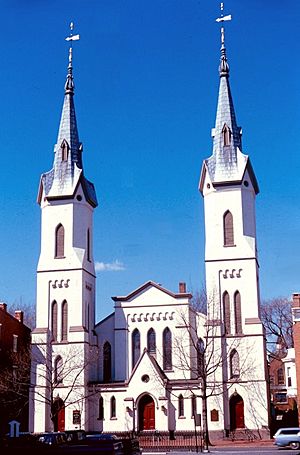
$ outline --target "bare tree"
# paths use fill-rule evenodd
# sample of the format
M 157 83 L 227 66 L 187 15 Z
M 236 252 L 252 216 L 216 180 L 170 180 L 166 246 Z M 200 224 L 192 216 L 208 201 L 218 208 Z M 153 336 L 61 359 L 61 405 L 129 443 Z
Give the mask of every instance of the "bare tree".
M 29 347 L 17 353 L 9 353 L 5 363 L 5 367 L 1 369 L 0 376 L 0 396 L 1 402 L 6 403 L 8 409 L 13 410 L 12 420 L 16 418 L 22 413 L 25 407 L 28 413 L 29 397 L 29 390 L 32 390 L 32 397 L 37 403 L 41 403 L 49 409 L 49 416 L 52 423 L 53 431 L 57 426 L 57 421 L 60 410 L 73 405 L 79 410 L 85 399 L 96 393 L 88 388 L 89 371 L 97 361 L 97 353 L 95 348 L 89 353 L 88 360 L 83 360 L 81 351 L 74 346 L 70 348 L 61 356 L 57 355 L 54 361 L 52 361 L 51 345 L 34 346 L 32 353 Z
M 293 335 L 292 304 L 288 298 L 280 297 L 264 301 L 261 303 L 261 316 L 262 322 L 265 328 L 267 340 L 267 350 L 274 355 L 276 352 L 276 344 L 280 343 L 283 349 L 287 350 L 288 348 L 293 347 Z
M 185 332 L 182 337 L 175 340 L 176 345 L 174 351 L 177 352 L 177 367 L 191 375 L 191 381 L 186 381 L 187 387 L 190 387 L 191 394 L 202 398 L 202 416 L 203 442 L 204 450 L 207 451 L 210 444 L 208 421 L 208 399 L 211 397 L 220 397 L 227 396 L 230 389 L 239 381 L 241 377 L 248 375 L 254 376 L 255 362 L 254 358 L 251 363 L 245 354 L 241 359 L 238 355 L 233 362 L 230 355 L 239 348 L 241 348 L 242 339 L 225 337 L 222 328 L 219 311 L 214 303 L 209 305 L 210 309 L 207 316 L 202 313 L 198 312 L 198 309 L 205 309 L 207 300 L 204 292 L 198 294 L 199 299 L 194 299 L 192 308 L 188 314 L 181 314 L 181 323 L 185 328 Z M 228 378 L 228 369 L 232 370 Z M 199 384 L 195 386 L 195 378 Z
M 47 346 L 40 345 L 34 347 L 32 357 L 32 371 L 30 388 L 34 391 L 34 397 L 35 401 L 45 404 L 48 408 L 50 413 L 50 418 L 52 422 L 53 430 L 57 430 L 57 421 L 60 410 L 67 407 L 76 405 L 78 411 L 82 406 L 84 400 L 96 393 L 88 389 L 88 383 L 90 376 L 90 370 L 97 363 L 97 350 L 95 347 L 89 350 L 89 354 L 84 361 L 81 349 L 72 346 L 61 355 L 54 356 Z

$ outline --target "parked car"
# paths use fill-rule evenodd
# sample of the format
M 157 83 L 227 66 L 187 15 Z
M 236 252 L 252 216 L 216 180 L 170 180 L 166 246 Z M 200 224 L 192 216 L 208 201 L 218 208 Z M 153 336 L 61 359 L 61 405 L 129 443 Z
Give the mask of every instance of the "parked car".
M 117 455 L 125 455 L 123 444 L 121 440 L 117 436 L 113 434 L 98 433 L 92 432 L 87 432 L 85 436 L 86 443 L 91 446 L 96 446 L 100 452 L 105 452 L 106 454 Z
M 279 447 L 290 447 L 291 449 L 298 450 L 300 447 L 300 428 L 298 427 L 291 427 L 287 428 L 282 428 L 278 429 L 276 433 L 274 435 L 274 444 L 278 446 Z
M 44 432 L 46 433 L 41 433 L 36 435 L 38 443 L 45 444 L 53 446 L 56 446 L 65 445 L 67 441 L 66 440 L 66 436 L 64 432 Z

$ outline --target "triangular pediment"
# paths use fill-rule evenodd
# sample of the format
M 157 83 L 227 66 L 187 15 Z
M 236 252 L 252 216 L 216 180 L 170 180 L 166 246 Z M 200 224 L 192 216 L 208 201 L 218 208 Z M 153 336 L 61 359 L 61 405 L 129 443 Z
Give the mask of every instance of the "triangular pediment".
M 138 389 L 142 388 L 146 388 L 150 394 L 153 389 L 157 395 L 157 391 L 161 389 L 162 395 L 167 381 L 167 377 L 156 361 L 149 353 L 145 348 L 133 370 L 129 378 L 128 382 L 128 386 Z
M 128 302 L 132 301 L 136 299 L 140 296 L 146 293 L 151 291 L 153 294 L 157 293 L 157 295 L 161 293 L 176 299 L 177 298 L 190 298 L 193 296 L 189 293 L 174 293 L 170 291 L 158 284 L 152 281 L 148 281 L 127 295 L 125 296 L 116 296 L 111 298 L 116 302 L 120 301 L 121 302 Z

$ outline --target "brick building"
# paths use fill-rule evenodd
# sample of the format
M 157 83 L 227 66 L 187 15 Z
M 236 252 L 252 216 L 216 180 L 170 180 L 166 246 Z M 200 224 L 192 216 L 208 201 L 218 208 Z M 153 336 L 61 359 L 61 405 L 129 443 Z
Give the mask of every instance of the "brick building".
M 0 434 L 6 434 L 9 430 L 8 422 L 15 420 L 21 422 L 20 431 L 24 431 L 28 430 L 28 411 L 30 368 L 30 338 L 31 331 L 23 322 L 23 311 L 15 311 L 14 315 L 10 314 L 5 303 L 0 303 L 0 404 Z
M 294 293 L 293 296 L 292 310 L 293 320 L 293 334 L 294 340 L 295 356 L 296 370 L 297 390 L 297 394 L 298 416 L 298 420 L 300 423 L 300 417 L 299 413 L 300 407 L 300 389 L 299 391 L 300 385 L 300 293 Z

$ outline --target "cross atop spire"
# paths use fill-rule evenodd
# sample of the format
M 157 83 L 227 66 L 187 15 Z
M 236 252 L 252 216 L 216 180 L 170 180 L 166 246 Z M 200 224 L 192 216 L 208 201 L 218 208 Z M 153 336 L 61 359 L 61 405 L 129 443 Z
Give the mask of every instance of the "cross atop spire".
M 67 78 L 65 85 L 65 93 L 74 93 L 74 89 L 73 72 L 72 62 L 73 56 L 73 44 L 72 46 L 73 41 L 75 41 L 80 39 L 80 35 L 79 34 L 75 35 L 73 35 L 74 24 L 72 21 L 70 24 L 70 34 L 69 36 L 65 38 L 65 40 L 70 42 L 69 55 L 69 60 Z
M 224 3 L 220 4 L 221 15 L 216 20 L 216 22 L 222 23 L 221 30 L 221 59 L 219 69 L 220 76 L 228 76 L 229 74 L 229 66 L 227 62 L 225 43 L 225 29 L 223 23 L 223 22 L 228 21 L 230 21 L 232 17 L 229 15 L 224 16 L 223 12 L 224 8 Z

